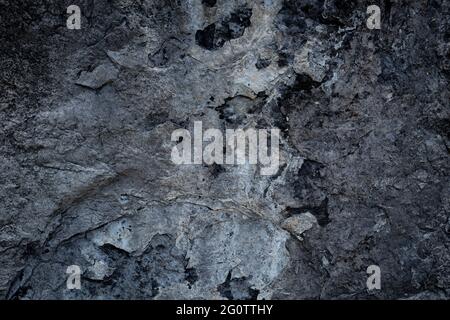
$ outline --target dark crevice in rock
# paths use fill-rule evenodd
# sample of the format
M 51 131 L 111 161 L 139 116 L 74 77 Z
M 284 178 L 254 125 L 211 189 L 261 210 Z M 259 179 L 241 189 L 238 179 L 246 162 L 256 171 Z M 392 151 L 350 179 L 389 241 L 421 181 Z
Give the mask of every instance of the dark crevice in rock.
M 241 37 L 244 33 L 245 29 L 249 27 L 251 24 L 252 9 L 246 8 L 241 8 L 230 14 L 231 15 L 220 22 L 208 25 L 205 29 L 197 31 L 195 36 L 196 44 L 208 50 L 215 50 L 223 47 L 226 42 Z
M 270 66 L 272 62 L 270 59 L 265 59 L 259 58 L 256 63 L 255 65 L 258 70 L 264 69 Z
M 215 40 L 216 24 L 209 24 L 205 29 L 197 31 L 195 38 L 197 45 L 198 45 L 208 50 L 212 50 L 218 47 L 215 42 Z
M 216 6 L 217 0 L 202 0 L 202 4 L 203 4 L 208 7 L 212 8 L 212 7 Z
M 116 257 L 128 257 L 129 255 L 130 254 L 126 251 L 111 244 L 105 244 L 101 246 L 102 250 L 109 256 Z
M 328 210 L 328 199 L 326 194 L 324 191 L 324 165 L 316 161 L 306 159 L 299 171 L 293 183 L 296 197 L 299 202 L 299 206 L 295 209 L 291 209 L 290 214 L 302 213 L 308 211 L 316 217 L 320 226 L 325 226 L 330 222 Z
M 224 120 L 229 123 L 233 123 L 232 118 L 234 115 L 234 113 L 232 109 L 230 110 L 228 102 L 233 100 L 233 98 L 226 98 L 224 104 L 219 106 L 215 108 L 219 113 L 219 119 Z
M 240 37 L 244 34 L 245 29 L 249 27 L 251 24 L 252 9 L 246 8 L 240 8 L 231 14 L 231 16 L 222 23 L 222 27 L 224 27 L 224 38 L 232 39 L 236 39 Z
M 280 88 L 281 96 L 278 98 L 276 103 L 272 105 L 273 117 L 278 128 L 280 128 L 286 139 L 289 134 L 290 126 L 286 118 L 294 109 L 302 105 L 300 101 L 308 101 L 312 96 L 313 91 L 320 87 L 322 83 L 313 80 L 309 75 L 303 74 L 298 74 L 292 84 L 288 86 L 287 85 Z
M 191 287 L 194 283 L 198 281 L 198 276 L 197 272 L 195 268 L 186 268 L 185 271 L 185 279 L 189 284 L 189 288 L 191 288 Z
M 384 0 L 384 13 L 383 18 L 384 16 L 384 21 L 390 24 L 391 20 L 391 15 L 392 7 L 393 5 L 392 0 Z
M 358 7 L 358 2 L 355 0 L 344 1 L 332 0 L 328 1 L 322 0 L 307 0 L 303 1 L 289 0 L 285 0 L 281 9 L 279 12 L 275 22 L 276 26 L 286 35 L 290 37 L 296 37 L 296 42 L 300 42 L 304 41 L 308 34 L 314 32 L 314 28 L 318 25 L 329 27 L 332 30 L 337 30 L 340 28 L 344 28 L 350 24 L 352 15 Z
M 229 300 L 233 300 L 233 298 L 232 293 L 230 287 L 231 277 L 232 275 L 230 270 L 229 272 L 226 279 L 224 283 L 222 284 L 217 288 L 219 292 L 221 295 Z
M 232 278 L 232 273 L 230 270 L 224 283 L 220 285 L 217 289 L 221 295 L 229 300 L 256 300 L 259 294 L 259 290 L 254 289 L 249 286 L 246 277 L 238 278 Z
M 298 172 L 298 176 L 303 177 L 308 177 L 314 179 L 319 179 L 321 176 L 321 172 L 319 171 L 325 167 L 322 163 L 313 160 L 305 159 L 302 166 Z
M 314 81 L 309 75 L 304 74 L 300 74 L 298 75 L 297 75 L 294 83 L 290 90 L 294 92 L 302 92 L 311 93 L 311 91 L 315 88 L 319 87 L 321 84 L 321 82 Z
M 291 53 L 283 51 L 279 51 L 278 54 L 278 67 L 282 68 L 285 67 L 290 66 L 288 65 L 292 64 L 294 57 Z
M 209 166 L 208 165 L 210 175 L 214 178 L 216 178 L 222 173 L 226 172 L 226 170 L 224 166 L 215 163 Z
M 344 27 L 350 23 L 352 15 L 358 8 L 358 0 L 348 0 L 344 1 L 338 0 L 333 0 L 328 2 L 328 0 L 324 6 L 324 11 L 319 21 L 324 24 L 333 26 Z

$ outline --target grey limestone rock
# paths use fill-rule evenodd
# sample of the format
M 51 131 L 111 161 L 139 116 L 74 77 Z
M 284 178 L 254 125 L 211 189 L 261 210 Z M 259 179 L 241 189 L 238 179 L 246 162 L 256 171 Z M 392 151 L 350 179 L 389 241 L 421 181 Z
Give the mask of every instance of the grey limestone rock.
M 203 1 L 135 0 L 78 0 L 81 11 L 81 30 L 68 30 L 66 26 L 68 0 L 18 1 L 0 0 L 0 299 L 448 299 L 450 295 L 450 163 L 449 159 L 450 135 L 450 6 L 448 1 L 232 0 Z M 255 165 L 175 165 L 170 159 L 174 129 L 192 129 L 194 121 L 202 121 L 205 128 L 280 128 L 280 168 L 274 176 L 262 176 Z M 375 3 L 381 7 L 381 30 L 366 28 L 367 7 Z M 371 264 L 381 267 L 381 290 L 366 289 L 367 269 Z M 68 290 L 66 267 L 74 265 L 81 267 L 81 290 Z

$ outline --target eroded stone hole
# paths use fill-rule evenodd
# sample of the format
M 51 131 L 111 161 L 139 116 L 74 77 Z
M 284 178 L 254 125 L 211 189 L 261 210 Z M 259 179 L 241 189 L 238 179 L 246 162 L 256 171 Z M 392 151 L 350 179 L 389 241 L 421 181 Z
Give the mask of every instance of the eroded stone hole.
M 215 50 L 223 47 L 226 42 L 241 37 L 244 33 L 246 28 L 248 28 L 251 24 L 252 9 L 246 8 L 239 8 L 219 23 L 215 23 L 208 25 L 205 29 L 197 31 L 195 38 L 197 45 L 198 45 L 208 50 Z

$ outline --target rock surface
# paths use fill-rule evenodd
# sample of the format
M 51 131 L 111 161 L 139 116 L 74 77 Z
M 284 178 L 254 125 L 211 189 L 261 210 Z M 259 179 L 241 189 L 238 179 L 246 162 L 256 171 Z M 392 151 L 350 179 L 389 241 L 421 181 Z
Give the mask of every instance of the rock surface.
M 5 299 L 384 299 L 448 299 L 450 295 L 450 164 L 449 160 L 450 118 L 450 6 L 448 1 L 228 0 L 207 1 L 133 0 L 78 0 L 82 15 L 82 30 L 66 29 L 66 9 L 73 1 L 0 0 L 0 140 L 0 298 Z M 255 166 L 175 166 L 170 159 L 172 131 L 192 127 L 195 120 L 211 128 L 281 128 L 281 167 L 275 176 L 260 176 Z M 367 266 L 376 264 L 382 269 L 382 290 L 366 290 Z M 381 30 L 368 30 L 366 8 L 376 2 L 382 10 Z M 82 290 L 68 290 L 66 269 L 72 265 L 80 265 Z

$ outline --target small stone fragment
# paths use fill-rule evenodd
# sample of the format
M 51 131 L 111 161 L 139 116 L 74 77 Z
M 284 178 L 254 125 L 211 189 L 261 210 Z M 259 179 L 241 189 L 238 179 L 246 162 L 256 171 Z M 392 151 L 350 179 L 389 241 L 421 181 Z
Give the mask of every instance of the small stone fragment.
M 288 231 L 295 236 L 301 241 L 303 240 L 302 235 L 304 232 L 310 229 L 317 224 L 317 220 L 315 216 L 308 212 L 297 215 L 288 218 L 281 224 L 282 228 Z
M 76 84 L 93 89 L 98 89 L 111 82 L 118 78 L 119 71 L 110 63 L 106 63 L 108 64 L 103 64 L 98 66 L 91 72 L 82 72 L 80 76 L 76 82 Z

